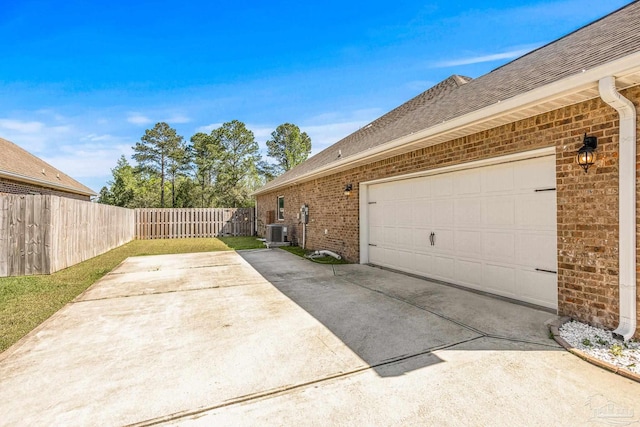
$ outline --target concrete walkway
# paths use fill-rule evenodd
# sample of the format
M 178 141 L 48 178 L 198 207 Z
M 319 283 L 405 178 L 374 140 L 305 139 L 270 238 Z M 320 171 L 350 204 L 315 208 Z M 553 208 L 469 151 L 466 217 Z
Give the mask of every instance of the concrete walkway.
M 312 263 L 276 249 L 236 253 L 228 252 L 130 258 L 14 346 L 0 355 L 0 425 L 254 425 L 602 425 L 640 420 L 640 385 L 595 367 L 561 350 L 549 337 L 543 322 L 552 317 L 550 313 L 371 267 L 356 265 L 325 266 Z

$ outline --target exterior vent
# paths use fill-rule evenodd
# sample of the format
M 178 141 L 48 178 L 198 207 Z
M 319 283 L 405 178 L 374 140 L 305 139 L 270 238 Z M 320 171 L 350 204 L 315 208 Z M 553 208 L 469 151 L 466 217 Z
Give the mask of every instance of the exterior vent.
M 287 242 L 287 227 L 281 224 L 268 224 L 266 227 L 266 238 L 267 242 L 282 243 Z

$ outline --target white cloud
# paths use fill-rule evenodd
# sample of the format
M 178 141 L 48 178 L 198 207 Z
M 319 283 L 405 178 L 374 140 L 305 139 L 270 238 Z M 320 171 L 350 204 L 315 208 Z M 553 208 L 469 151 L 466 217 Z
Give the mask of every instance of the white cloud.
M 50 126 L 43 122 L 17 119 L 0 119 L 0 136 L 13 142 L 30 152 L 37 154 L 45 151 L 49 149 L 55 148 L 56 142 L 63 138 L 68 137 L 72 130 L 72 127 L 68 125 L 60 125 Z
M 157 121 L 150 117 L 165 117 L 156 122 L 165 122 L 172 126 L 175 124 L 182 124 L 191 122 L 192 120 L 189 116 L 179 113 L 172 113 L 165 111 L 155 111 L 149 115 L 136 112 L 130 112 L 127 118 L 127 122 L 136 125 L 148 125 Z
M 511 50 L 506 52 L 460 58 L 438 62 L 433 65 L 434 68 L 441 68 L 465 65 L 475 64 L 500 60 L 517 58 L 526 54 L 538 46 L 538 45 Z
M 196 132 L 209 133 L 215 129 L 220 127 L 224 123 L 214 123 L 207 125 L 196 128 Z
M 44 123 L 36 121 L 24 121 L 12 119 L 0 119 L 0 127 L 4 130 L 15 131 L 21 133 L 29 133 L 40 132 L 43 128 L 45 126 Z
M 139 125 L 145 125 L 149 124 L 153 122 L 153 120 L 146 116 L 138 113 L 130 113 L 128 116 L 127 121 L 132 124 Z
M 100 135 L 94 133 L 90 133 L 80 138 L 81 141 L 93 141 L 91 142 L 107 141 L 113 139 L 113 136 L 108 134 Z
M 179 124 L 188 123 L 192 121 L 193 120 L 189 117 L 185 115 L 181 114 L 172 115 L 172 116 L 162 121 L 164 121 L 171 125 L 175 123 Z

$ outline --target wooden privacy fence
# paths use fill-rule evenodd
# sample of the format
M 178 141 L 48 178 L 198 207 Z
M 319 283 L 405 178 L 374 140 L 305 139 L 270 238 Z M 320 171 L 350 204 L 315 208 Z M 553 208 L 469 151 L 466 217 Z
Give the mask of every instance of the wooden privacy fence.
M 0 277 L 22 275 L 49 274 L 101 254 L 130 241 L 135 238 L 135 216 L 133 210 L 50 195 L 0 195 Z
M 141 208 L 135 210 L 136 239 L 187 238 L 232 236 L 252 236 L 254 232 L 254 208 Z

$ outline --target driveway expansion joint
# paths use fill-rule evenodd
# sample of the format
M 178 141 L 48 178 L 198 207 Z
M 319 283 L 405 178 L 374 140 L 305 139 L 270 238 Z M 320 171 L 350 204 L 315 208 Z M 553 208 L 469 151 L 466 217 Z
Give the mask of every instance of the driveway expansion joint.
M 152 272 L 161 271 L 165 272 L 170 271 L 176 271 L 198 269 L 219 267 L 238 266 L 242 266 L 242 263 L 229 263 L 227 264 L 217 264 L 205 265 L 191 266 L 184 268 L 179 267 L 175 267 L 168 269 L 161 270 L 159 266 L 157 269 L 142 270 L 145 272 Z M 112 271 L 106 274 L 109 275 L 119 275 L 130 274 L 130 271 Z
M 71 301 L 70 304 L 83 303 L 88 302 L 109 300 L 116 299 L 138 297 L 157 295 L 181 293 L 186 292 L 190 292 L 214 289 L 218 289 L 235 288 L 245 286 L 253 286 L 266 284 L 261 281 L 260 282 L 229 285 L 222 285 L 210 286 L 187 289 L 182 289 L 152 292 L 124 295 L 109 296 L 105 297 L 76 300 Z
M 373 289 L 364 285 L 351 281 L 353 280 L 346 279 L 350 283 L 354 285 L 370 291 L 371 292 L 378 293 L 389 298 L 409 305 L 453 323 L 461 327 L 483 336 L 487 336 L 486 333 L 466 324 L 429 309 L 423 306 L 419 305 L 400 297 L 389 294 L 377 289 Z
M 144 427 L 156 425 L 190 417 L 214 410 L 233 406 L 249 402 L 261 400 L 277 396 L 286 394 L 292 391 L 306 388 L 333 380 L 345 378 L 367 371 L 405 361 L 414 358 L 434 353 L 436 351 L 443 350 L 484 338 L 482 335 L 448 344 L 437 346 L 414 354 L 404 355 L 382 361 L 373 365 L 369 365 L 343 372 L 338 373 L 321 378 L 297 384 L 293 384 L 273 389 L 237 397 L 226 401 L 219 404 L 175 413 L 127 425 L 124 427 Z
M 388 294 L 383 291 L 377 289 L 373 289 L 361 284 L 352 281 L 348 279 L 345 280 L 354 285 L 385 296 L 412 306 L 441 318 L 480 335 L 482 337 L 495 339 L 517 343 L 531 344 L 558 349 L 558 345 L 549 344 L 533 341 L 497 335 L 485 332 L 459 321 L 451 318 L 441 313 L 429 309 L 423 306 L 414 303 L 403 298 Z

